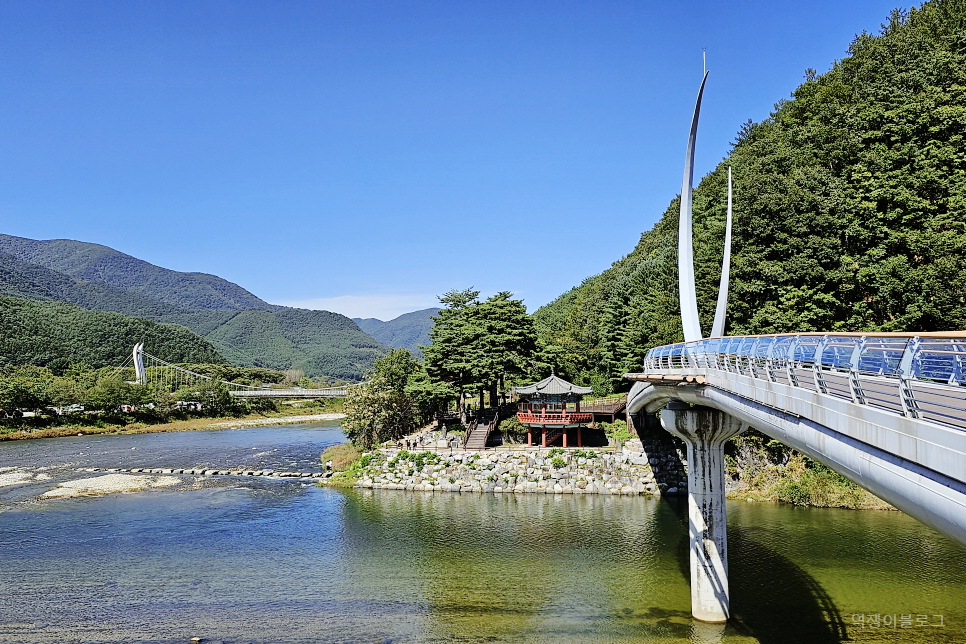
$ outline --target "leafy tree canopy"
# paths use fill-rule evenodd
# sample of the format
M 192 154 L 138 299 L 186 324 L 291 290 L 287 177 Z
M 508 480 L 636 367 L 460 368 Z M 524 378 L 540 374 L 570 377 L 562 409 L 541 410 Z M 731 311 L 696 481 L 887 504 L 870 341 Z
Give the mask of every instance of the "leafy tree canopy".
M 500 292 L 483 301 L 479 301 L 479 292 L 472 289 L 461 291 L 450 291 L 438 298 L 445 307 L 440 310 L 430 333 L 431 345 L 423 349 L 427 372 L 434 381 L 452 383 L 461 391 L 465 386 L 474 385 L 496 389 L 497 384 L 530 371 L 537 348 L 537 337 L 533 322 L 521 300 L 513 300 L 511 292 Z
M 376 362 L 369 377 L 361 386 L 350 388 L 343 407 L 345 415 L 342 425 L 346 436 L 355 443 L 367 449 L 378 443 L 395 440 L 413 432 L 432 418 L 453 396 L 453 391 L 444 386 L 431 383 L 422 367 L 406 349 L 394 349 Z
M 804 82 L 762 122 L 742 124 L 729 156 L 694 189 L 695 274 L 703 330 L 709 331 L 718 291 L 725 221 L 727 168 L 732 165 L 734 178 L 734 230 L 728 334 L 779 333 L 801 331 L 938 331 L 966 329 L 966 0 L 934 0 L 908 12 L 893 11 L 879 34 L 861 33 L 851 45 L 848 56 L 823 75 L 807 69 Z M 534 314 L 543 359 L 580 383 L 602 378 L 614 388 L 627 386 L 621 373 L 637 370 L 648 348 L 681 340 L 676 251 L 679 199 L 674 200 L 654 228 L 644 233 L 634 251 Z

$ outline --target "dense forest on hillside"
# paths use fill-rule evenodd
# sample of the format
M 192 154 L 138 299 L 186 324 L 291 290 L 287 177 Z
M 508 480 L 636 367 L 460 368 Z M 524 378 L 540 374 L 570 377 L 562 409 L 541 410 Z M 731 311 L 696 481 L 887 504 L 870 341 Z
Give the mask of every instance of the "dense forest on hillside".
M 238 365 L 264 367 L 272 369 L 302 369 L 309 378 L 323 375 L 339 379 L 358 380 L 385 352 L 385 348 L 363 332 L 347 317 L 332 312 L 285 308 L 274 311 L 240 311 L 205 337 L 231 362 Z
M 71 240 L 36 240 L 0 234 L 0 252 L 11 255 L 24 262 L 36 264 L 79 280 L 92 281 L 133 292 L 161 302 L 188 309 L 235 310 L 257 309 L 272 310 L 276 307 L 265 302 L 241 287 L 218 276 L 202 273 L 185 273 L 162 268 L 102 245 Z
M 363 332 L 345 316 L 323 311 L 310 311 L 270 305 L 246 297 L 247 291 L 218 277 L 197 273 L 180 273 L 157 267 L 104 246 L 66 240 L 38 241 L 0 234 L 0 295 L 33 300 L 69 303 L 93 311 L 113 312 L 186 328 L 211 342 L 217 352 L 235 364 L 280 369 L 302 369 L 308 377 L 325 376 L 338 379 L 359 379 L 385 351 L 381 344 Z M 15 354 L 43 359 L 44 354 L 27 351 Z M 254 309 L 242 310 L 232 308 L 240 303 L 253 305 Z M 165 299 L 154 298 L 159 290 L 165 293 Z M 213 285 L 222 295 L 210 295 Z M 155 346 L 149 342 L 147 350 L 155 352 Z M 147 279 L 146 285 L 139 285 L 138 279 Z M 89 322 L 95 325 L 98 318 L 94 315 Z M 118 284 L 135 284 L 132 289 Z
M 111 286 L 102 282 L 81 280 L 36 264 L 24 261 L 8 253 L 0 253 L 0 295 L 36 300 L 57 301 L 73 304 L 89 310 L 107 311 L 159 321 L 165 316 L 173 318 L 188 313 L 188 310 L 124 289 Z
M 914 11 L 892 13 L 878 35 L 862 34 L 853 41 L 848 55 L 822 76 L 807 69 L 805 82 L 763 122 L 743 125 L 727 158 L 694 189 L 695 271 L 703 330 L 709 332 L 721 273 L 728 165 L 734 173 L 734 233 L 728 334 L 804 331 L 925 331 L 966 329 L 966 0 L 935 0 Z M 605 382 L 612 388 L 624 386 L 621 373 L 637 370 L 648 347 L 682 340 L 677 285 L 677 225 L 679 202 L 676 198 L 652 230 L 645 232 L 630 255 L 534 313 L 545 357 L 562 374 L 585 384 Z M 716 91 L 711 78 L 707 91 Z
M 143 341 L 154 355 L 175 363 L 224 363 L 223 359 L 211 344 L 183 327 L 124 316 L 120 314 L 89 311 L 64 303 L 31 301 L 0 296 L 0 365 L 33 365 L 63 368 L 73 363 L 83 363 L 94 368 L 119 366 L 128 358 L 134 345 Z
M 362 330 L 387 347 L 394 348 L 404 348 L 410 351 L 412 355 L 418 358 L 422 356 L 421 346 L 428 346 L 430 342 L 429 332 L 433 325 L 433 316 L 439 312 L 440 308 L 436 307 L 403 314 L 389 321 L 384 321 L 373 318 L 353 318 L 353 320 Z

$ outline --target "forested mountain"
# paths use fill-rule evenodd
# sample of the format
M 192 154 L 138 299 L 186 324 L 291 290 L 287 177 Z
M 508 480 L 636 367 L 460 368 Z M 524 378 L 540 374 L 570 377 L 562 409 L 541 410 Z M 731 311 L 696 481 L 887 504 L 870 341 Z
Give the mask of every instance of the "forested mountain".
M 39 265 L 77 279 L 100 282 L 109 286 L 117 287 L 186 309 L 219 310 L 272 310 L 276 307 L 265 302 L 234 283 L 210 274 L 180 272 L 162 268 L 102 245 L 70 240 L 35 240 L 0 234 L 0 253 L 6 253 L 26 262 Z
M 72 363 L 85 363 L 94 368 L 119 366 L 129 357 L 132 347 L 138 342 L 145 342 L 153 354 L 172 362 L 221 363 L 225 362 L 211 344 L 183 327 L 124 316 L 120 314 L 90 311 L 68 304 L 57 302 L 40 302 L 0 296 L 0 366 L 27 364 L 65 367 Z
M 322 375 L 343 379 L 360 379 L 386 351 L 382 345 L 364 333 L 347 317 L 333 312 L 286 308 L 275 311 L 243 311 L 236 314 L 205 336 L 234 364 L 279 369 L 302 369 L 310 378 Z
M 408 349 L 414 356 L 419 357 L 423 354 L 419 346 L 428 346 L 430 342 L 429 331 L 433 326 L 434 322 L 432 318 L 441 309 L 436 307 L 404 314 L 388 322 L 373 318 L 353 318 L 354 322 L 365 332 L 387 347 Z
M 310 377 L 326 376 L 343 379 L 359 379 L 386 350 L 383 346 L 358 328 L 349 318 L 335 313 L 286 308 L 267 304 L 241 288 L 218 277 L 197 273 L 180 273 L 157 267 L 104 246 L 66 240 L 38 241 L 0 234 L 0 248 L 16 250 L 17 254 L 0 251 L 0 294 L 30 300 L 65 302 L 93 311 L 113 312 L 169 325 L 180 325 L 207 339 L 220 354 L 235 364 L 276 369 L 301 369 Z M 132 277 L 118 278 L 128 268 L 150 281 L 145 288 L 128 288 L 117 284 L 137 283 Z M 77 326 L 81 313 L 75 311 L 70 324 Z M 153 297 L 159 288 L 165 292 L 165 299 Z M 254 304 L 252 309 L 232 308 L 243 304 Z M 201 302 L 204 306 L 192 308 L 192 302 Z M 148 342 L 148 350 L 156 353 L 154 346 Z M 96 316 L 87 321 L 95 325 Z
M 762 122 L 744 124 L 728 156 L 694 191 L 695 271 L 703 330 L 709 332 L 718 288 L 726 206 L 727 166 L 734 167 L 734 234 L 728 334 L 804 331 L 928 331 L 966 328 L 966 26 L 966 0 L 935 0 L 907 13 L 894 12 L 877 36 L 863 33 L 850 45 L 849 55 L 822 76 L 808 69 L 805 81 Z M 644 233 L 633 252 L 534 314 L 546 355 L 562 373 L 586 383 L 598 377 L 621 387 L 621 373 L 637 370 L 648 347 L 682 340 L 677 285 L 676 247 L 679 200 L 675 199 L 653 229 Z M 706 91 L 716 91 L 712 78 Z
M 114 287 L 101 282 L 80 280 L 37 264 L 27 262 L 7 253 L 0 253 L 0 295 L 36 300 L 58 301 L 73 304 L 89 310 L 110 311 L 126 315 L 157 320 L 165 316 L 175 316 L 189 312 L 188 310 L 121 288 Z

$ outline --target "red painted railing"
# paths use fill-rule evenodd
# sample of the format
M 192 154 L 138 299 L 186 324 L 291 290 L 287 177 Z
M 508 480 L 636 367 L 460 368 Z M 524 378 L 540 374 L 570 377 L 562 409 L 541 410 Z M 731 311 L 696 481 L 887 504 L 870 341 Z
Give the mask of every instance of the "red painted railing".
M 578 424 L 585 424 L 593 422 L 593 413 L 571 412 L 549 412 L 545 413 L 533 412 L 520 412 L 516 415 L 522 424 L 565 424 L 569 425 Z

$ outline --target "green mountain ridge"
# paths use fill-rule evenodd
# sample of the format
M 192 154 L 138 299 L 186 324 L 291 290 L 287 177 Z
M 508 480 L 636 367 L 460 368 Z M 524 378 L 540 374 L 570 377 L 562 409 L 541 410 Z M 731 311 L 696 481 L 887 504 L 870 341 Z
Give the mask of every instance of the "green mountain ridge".
M 418 347 L 430 345 L 429 331 L 433 326 L 434 322 L 432 318 L 441 308 L 435 307 L 404 314 L 389 321 L 384 321 L 374 318 L 352 318 L 354 322 L 365 332 L 387 347 L 394 348 L 405 348 L 418 358 L 422 356 L 422 350 Z
M 0 248 L 17 247 L 19 255 L 0 251 L 0 295 L 39 301 L 68 303 L 91 311 L 106 311 L 189 329 L 203 338 L 223 357 L 240 366 L 255 366 L 273 369 L 301 369 L 310 377 L 326 376 L 341 379 L 359 379 L 386 350 L 382 345 L 363 332 L 348 318 L 337 313 L 280 307 L 255 300 L 263 307 L 252 309 L 228 308 L 244 301 L 247 291 L 218 277 L 197 273 L 180 273 L 159 268 L 103 246 L 63 240 L 47 243 L 0 234 Z M 128 266 L 136 266 L 143 274 L 157 277 L 150 288 L 132 290 L 115 284 L 131 282 L 115 279 Z M 182 304 L 199 301 L 224 308 L 191 308 Z M 231 297 L 220 299 L 211 295 L 212 284 Z M 162 284 L 167 300 L 150 296 Z M 113 276 L 113 284 L 91 275 Z M 40 354 L 25 349 L 24 360 Z M 49 266 L 65 267 L 71 274 L 62 272 Z M 148 350 L 164 358 L 157 349 L 149 345 Z M 80 259 L 80 265 L 71 265 L 71 258 Z M 35 263 L 24 257 L 42 260 L 45 264 Z
M 157 321 L 167 316 L 175 317 L 184 314 L 189 314 L 190 310 L 179 307 L 121 288 L 115 287 L 99 282 L 74 278 L 41 265 L 28 262 L 8 253 L 0 253 L 0 295 L 36 300 L 65 302 L 90 310 L 109 311 L 135 317 L 140 317 Z
M 36 240 L 0 234 L 0 253 L 9 254 L 24 262 L 39 265 L 62 274 L 85 281 L 94 281 L 140 294 L 165 303 L 187 309 L 237 310 L 273 310 L 277 307 L 262 300 L 241 287 L 220 277 L 204 273 L 188 273 L 162 268 L 102 245 L 71 240 Z
M 728 165 L 734 173 L 734 234 L 727 334 L 731 335 L 804 331 L 940 331 L 966 328 L 966 1 L 933 0 L 908 13 L 894 12 L 878 35 L 860 34 L 850 46 L 849 55 L 822 76 L 807 70 L 805 82 L 762 123 L 746 123 L 728 155 L 693 191 L 695 272 L 701 324 L 706 333 L 711 326 L 721 269 Z M 677 280 L 677 224 L 679 201 L 676 197 L 654 228 L 644 233 L 632 252 L 533 314 L 545 353 L 561 373 L 585 384 L 603 377 L 614 388 L 626 388 L 622 373 L 638 370 L 648 348 L 682 340 Z M 717 91 L 711 80 L 706 92 Z

